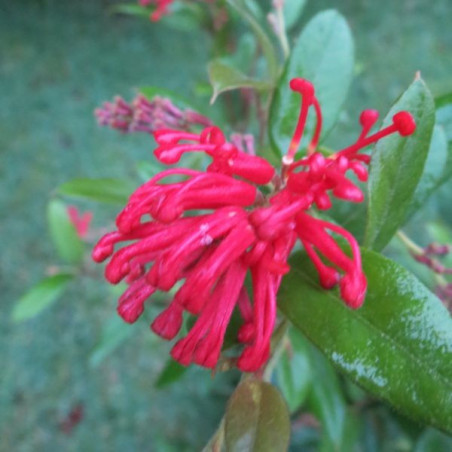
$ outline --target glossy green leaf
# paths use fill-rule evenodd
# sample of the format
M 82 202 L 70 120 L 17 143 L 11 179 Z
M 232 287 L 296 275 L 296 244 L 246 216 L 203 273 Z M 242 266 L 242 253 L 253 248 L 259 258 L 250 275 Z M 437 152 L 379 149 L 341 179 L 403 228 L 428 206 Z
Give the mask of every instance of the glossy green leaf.
M 231 90 L 245 88 L 253 88 L 259 90 L 269 89 L 271 86 L 269 83 L 253 79 L 249 77 L 233 67 L 226 64 L 220 60 L 217 59 L 209 63 L 208 68 L 209 79 L 213 89 L 213 94 L 211 99 L 211 103 L 214 103 L 219 94 Z
M 323 139 L 334 124 L 351 83 L 354 60 L 354 48 L 351 33 L 346 21 L 337 11 L 329 10 L 318 14 L 307 24 L 292 50 L 286 69 L 278 84 L 273 102 L 271 107 L 269 132 L 274 150 L 278 153 L 283 153 L 287 150 L 297 122 L 300 108 L 300 95 L 292 91 L 289 87 L 290 80 L 295 77 L 301 77 L 307 79 L 313 83 L 323 112 Z M 305 132 L 305 137 L 311 137 L 314 125 L 314 115 L 310 114 Z
M 362 249 L 363 266 L 368 282 L 368 290 L 364 306 L 356 311 L 348 308 L 339 297 L 337 290 L 327 291 L 320 287 L 315 269 L 304 253 L 297 253 L 291 260 L 291 272 L 285 276 L 279 295 L 279 306 L 283 313 L 344 373 L 368 391 L 389 402 L 402 413 L 417 420 L 452 432 L 452 320 L 447 310 L 437 298 L 409 272 L 394 262 L 374 252 Z
M 12 320 L 15 322 L 21 322 L 27 320 L 36 316 L 53 303 L 60 297 L 66 288 L 69 282 L 73 279 L 74 275 L 66 273 L 61 273 L 46 278 L 42 280 L 19 299 L 14 306 L 12 313 Z
M 290 346 L 284 349 L 276 368 L 276 376 L 278 385 L 288 405 L 290 412 L 292 413 L 298 410 L 306 399 L 312 382 L 312 378 L 311 363 L 309 355 L 309 347 L 301 333 L 292 328 L 289 334 L 290 342 Z
M 177 381 L 182 378 L 182 377 L 188 369 L 188 367 L 182 365 L 172 359 L 169 359 L 163 369 L 160 373 L 155 383 L 155 387 L 160 389 L 169 385 Z
M 368 200 L 369 204 L 366 229 L 365 246 L 381 251 L 405 220 L 415 192 L 423 172 L 429 148 L 435 120 L 434 104 L 431 94 L 422 79 L 417 78 L 395 103 L 384 120 L 383 128 L 392 123 L 392 118 L 395 113 L 405 110 L 412 114 L 416 122 L 416 130 L 410 137 L 403 137 L 398 134 L 394 134 L 379 141 L 372 155 L 368 184 L 369 190 Z
M 107 178 L 97 179 L 79 178 L 81 179 L 74 179 L 63 184 L 57 190 L 59 194 L 71 197 L 85 199 L 105 203 L 122 204 L 126 203 L 130 195 L 136 188 L 136 184 L 132 182 L 125 180 Z
M 89 358 L 89 366 L 96 367 L 101 364 L 103 360 L 111 354 L 130 337 L 134 330 L 132 326 L 126 322 L 115 313 L 109 320 L 105 322 L 101 333 L 101 337 L 98 343 L 93 350 Z
M 285 0 L 283 6 L 283 10 L 285 25 L 287 30 L 291 29 L 296 25 L 300 18 L 304 8 L 306 4 L 306 0 Z
M 277 389 L 270 384 L 259 380 L 248 379 L 244 381 L 236 388 L 228 403 L 225 416 L 225 444 L 227 452 L 271 452 L 287 450 L 290 434 L 290 422 L 288 410 L 283 398 Z
M 344 439 L 346 415 L 346 405 L 339 382 L 337 374 L 332 367 L 318 351 L 311 347 L 310 353 L 311 357 L 313 379 L 308 401 L 308 406 L 312 412 L 320 422 L 322 426 L 323 436 L 322 440 L 323 446 L 333 450 L 341 450 L 342 444 Z
M 452 176 L 452 147 L 448 148 L 447 138 L 442 126 L 435 126 L 433 132 L 427 157 L 421 177 L 417 186 L 408 210 L 407 218 L 410 218 L 440 186 Z
M 70 264 L 78 264 L 83 260 L 84 252 L 84 244 L 80 239 L 74 226 L 71 222 L 68 215 L 66 204 L 60 200 L 56 199 L 52 199 L 47 206 L 47 218 L 50 235 L 59 256 L 66 262 Z
M 261 25 L 253 13 L 244 0 L 226 0 L 229 5 L 246 21 L 247 21 L 256 37 L 262 50 L 264 57 L 267 63 L 269 76 L 270 81 L 276 81 L 278 74 L 278 61 L 276 56 L 275 49 L 269 36 L 265 29 Z

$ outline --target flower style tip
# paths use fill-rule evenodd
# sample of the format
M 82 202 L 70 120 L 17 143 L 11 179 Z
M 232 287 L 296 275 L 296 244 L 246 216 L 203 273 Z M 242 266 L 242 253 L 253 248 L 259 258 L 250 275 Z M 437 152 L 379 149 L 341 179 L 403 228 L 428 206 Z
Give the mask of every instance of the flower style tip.
M 393 122 L 396 128 L 401 136 L 408 136 L 414 133 L 416 129 L 416 124 L 414 119 L 410 113 L 405 111 L 396 113 L 393 117 Z
M 192 363 L 214 369 L 220 356 L 227 327 L 234 310 L 243 318 L 237 338 L 243 349 L 237 358 L 237 368 L 247 372 L 258 371 L 268 360 L 271 350 L 270 343 L 277 316 L 277 294 L 283 277 L 290 269 L 287 260 L 298 239 L 316 268 L 322 288 L 331 289 L 337 286 L 344 303 L 355 310 L 364 303 L 368 282 L 362 268 L 360 251 L 356 239 L 342 227 L 312 216 L 312 208 L 330 209 L 333 197 L 353 202 L 361 202 L 364 196 L 360 188 L 348 179 L 349 170 L 364 182 L 371 156 L 358 153 L 365 147 L 397 131 L 404 137 L 415 132 L 415 122 L 408 112 L 400 112 L 394 115 L 392 124 L 373 134 L 371 130 L 379 118 L 376 110 L 366 110 L 359 116 L 362 129 L 355 143 L 329 156 L 317 151 L 322 125 L 322 113 L 312 83 L 298 77 L 290 82 L 290 88 L 301 95 L 300 115 L 279 176 L 270 163 L 255 154 L 253 139 L 235 135 L 230 143 L 219 128 L 208 123 L 200 133 L 165 126 L 152 131 L 158 146 L 153 154 L 163 164 L 176 164 L 186 152 L 204 153 L 211 161 L 205 171 L 182 168 L 170 168 L 155 176 L 136 190 L 116 220 L 117 230 L 103 236 L 93 250 L 93 258 L 97 263 L 109 259 L 105 269 L 106 279 L 114 284 L 125 280 L 129 287 L 118 300 L 118 313 L 126 322 L 134 322 L 142 315 L 145 302 L 158 290 L 168 292 L 178 287 L 167 307 L 151 324 L 151 329 L 164 339 L 173 340 L 181 330 L 184 313 L 195 317 L 195 322 L 188 334 L 177 341 L 171 352 L 174 359 L 185 365 Z M 112 118 L 130 127 L 130 118 L 137 118 L 132 107 L 151 108 L 142 99 L 132 106 L 117 98 L 114 105 L 99 113 L 100 120 L 108 123 Z M 316 117 L 316 125 L 305 156 L 295 161 L 311 106 Z M 351 252 L 345 252 L 337 241 L 337 236 L 346 242 Z M 247 275 L 251 276 L 252 290 L 248 290 L 244 284 Z M 173 115 L 179 115 L 172 107 L 166 105 Z

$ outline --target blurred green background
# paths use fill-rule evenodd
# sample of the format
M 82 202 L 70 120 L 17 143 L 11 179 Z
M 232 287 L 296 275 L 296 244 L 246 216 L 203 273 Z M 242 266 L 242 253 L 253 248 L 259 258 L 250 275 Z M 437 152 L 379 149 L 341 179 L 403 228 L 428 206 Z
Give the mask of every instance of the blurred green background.
M 131 338 L 96 367 L 89 366 L 89 357 L 101 339 L 102 327 L 114 321 L 114 297 L 104 285 L 84 277 L 82 286 L 72 287 L 65 297 L 37 318 L 19 325 L 11 324 L 10 315 L 13 304 L 25 290 L 48 273 L 56 260 L 46 229 L 45 207 L 51 193 L 61 182 L 77 177 L 137 177 L 133 168 L 137 161 L 151 158 L 152 144 L 147 136 L 136 135 L 122 136 L 113 131 L 98 128 L 93 117 L 94 108 L 117 93 L 129 100 L 141 85 L 156 85 L 176 91 L 189 98 L 195 96 L 197 84 L 207 81 L 205 65 L 209 56 L 209 38 L 201 31 L 182 32 L 142 20 L 108 14 L 112 2 L 97 0 L 25 0 L 12 2 L 0 0 L 0 150 L 1 154 L 0 227 L 1 248 L 0 287 L 2 298 L 2 315 L 0 321 L 0 451 L 104 450 L 139 451 L 199 450 L 215 429 L 237 375 L 233 373 L 212 378 L 207 371 L 191 369 L 181 382 L 164 390 L 156 390 L 153 385 L 164 363 L 161 358 L 170 349 L 149 333 L 145 320 L 132 328 Z M 338 127 L 330 140 L 343 144 L 350 132 L 356 132 L 356 119 L 361 109 L 373 107 L 385 112 L 419 69 L 435 95 L 450 91 L 452 78 L 452 2 L 448 0 L 388 0 L 376 2 L 370 0 L 309 1 L 302 18 L 304 23 L 318 10 L 335 7 L 349 20 L 356 43 L 356 77 Z M 81 403 L 84 408 L 84 417 L 68 436 L 61 431 L 61 424 L 73 408 Z M 95 209 L 94 227 L 104 225 L 106 216 L 113 218 L 116 209 L 87 204 L 86 208 Z M 208 96 L 198 100 L 198 104 L 208 104 Z M 408 450 L 401 444 L 392 450 Z

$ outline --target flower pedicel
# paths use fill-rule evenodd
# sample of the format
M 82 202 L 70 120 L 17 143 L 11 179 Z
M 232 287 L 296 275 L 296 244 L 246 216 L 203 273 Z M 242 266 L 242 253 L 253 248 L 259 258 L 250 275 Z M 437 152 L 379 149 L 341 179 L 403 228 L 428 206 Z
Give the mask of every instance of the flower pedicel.
M 243 321 L 237 337 L 243 348 L 236 365 L 243 371 L 256 371 L 269 359 L 270 341 L 276 320 L 277 294 L 283 275 L 289 271 L 287 260 L 298 238 L 318 271 L 321 286 L 328 290 L 339 284 L 341 297 L 350 308 L 359 308 L 364 301 L 367 284 L 362 268 L 359 247 L 354 237 L 340 226 L 314 217 L 311 212 L 312 206 L 324 210 L 331 208 L 331 196 L 353 202 L 361 202 L 364 196 L 361 190 L 348 179 L 346 174 L 349 169 L 363 182 L 367 180 L 370 155 L 358 154 L 361 149 L 396 131 L 403 136 L 412 135 L 416 126 L 411 114 L 403 111 L 394 115 L 392 124 L 376 133 L 369 134 L 379 116 L 375 110 L 365 110 L 360 117 L 362 132 L 354 144 L 325 158 L 317 149 L 322 123 L 321 109 L 311 82 L 297 78 L 291 81 L 290 88 L 302 96 L 301 109 L 296 129 L 287 153 L 283 158 L 280 175 L 264 158 L 243 152 L 227 141 L 219 127 L 207 127 L 199 134 L 164 128 L 153 133 L 159 147 L 153 152 L 159 161 L 168 165 L 177 163 L 185 152 L 205 152 L 212 160 L 206 171 L 178 168 L 163 171 L 136 190 L 116 221 L 117 231 L 106 234 L 93 249 L 93 260 L 101 262 L 111 257 L 105 271 L 106 279 L 114 285 L 125 279 L 129 286 L 118 301 L 118 312 L 126 322 L 135 322 L 143 312 L 145 302 L 156 290 L 169 291 L 179 282 L 183 282 L 170 304 L 151 324 L 152 331 L 166 339 L 173 339 L 181 329 L 184 310 L 198 317 L 187 335 L 176 343 L 171 352 L 174 359 L 186 366 L 192 362 L 213 369 L 219 358 L 225 333 L 233 311 L 237 306 Z M 305 157 L 295 160 L 311 106 L 317 115 L 316 127 Z M 331 233 L 347 240 L 351 250 L 350 256 L 341 249 Z M 248 271 L 251 275 L 252 294 L 246 289 L 244 282 Z M 179 182 L 164 183 L 164 178 L 179 175 Z M 264 194 L 258 187 L 265 185 L 273 187 L 270 194 Z M 120 242 L 133 242 L 116 251 L 113 247 Z M 208 212 L 193 216 L 194 210 Z

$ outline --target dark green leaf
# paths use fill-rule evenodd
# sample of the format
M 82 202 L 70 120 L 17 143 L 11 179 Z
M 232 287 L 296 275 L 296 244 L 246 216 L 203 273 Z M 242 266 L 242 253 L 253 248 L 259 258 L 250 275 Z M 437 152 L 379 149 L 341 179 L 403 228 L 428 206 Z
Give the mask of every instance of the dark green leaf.
M 69 218 L 66 205 L 60 200 L 54 199 L 49 202 L 47 209 L 47 219 L 51 237 L 60 258 L 70 264 L 77 264 L 82 261 L 84 253 L 84 244 L 80 239 L 74 226 L 71 222 Z
M 298 410 L 305 400 L 308 394 L 312 380 L 311 364 L 309 356 L 309 347 L 304 338 L 296 329 L 291 329 L 289 334 L 290 340 L 290 348 L 286 348 L 283 352 L 276 368 L 276 376 L 279 388 L 284 396 L 290 411 L 292 413 Z
M 273 147 L 277 153 L 283 153 L 287 150 L 296 125 L 300 108 L 300 95 L 291 91 L 288 84 L 292 78 L 299 77 L 307 79 L 313 83 L 323 112 L 323 139 L 329 130 L 333 127 L 351 82 L 354 58 L 353 42 L 350 30 L 345 20 L 337 11 L 329 10 L 317 15 L 307 24 L 292 50 L 286 69 L 278 84 L 271 110 L 269 131 Z M 312 114 L 306 127 L 305 136 L 311 137 L 314 125 Z
M 286 29 L 288 30 L 295 26 L 300 18 L 304 8 L 306 4 L 306 0 L 285 0 L 283 6 L 283 11 Z
M 447 140 L 443 127 L 435 126 L 433 132 L 427 157 L 422 175 L 417 186 L 408 210 L 407 218 L 410 218 L 425 202 L 452 174 L 452 146 L 449 150 Z
M 216 100 L 217 96 L 223 92 L 243 88 L 253 88 L 259 90 L 269 89 L 271 86 L 269 83 L 253 79 L 244 74 L 238 70 L 228 65 L 217 59 L 209 63 L 208 67 L 209 79 L 212 85 L 213 91 L 211 102 L 212 104 Z
M 80 179 L 75 179 L 65 183 L 58 188 L 58 193 L 66 196 L 91 200 L 105 203 L 122 204 L 126 203 L 130 195 L 136 187 L 135 183 L 125 180 L 105 178 L 101 179 L 94 179 L 82 178 Z
M 364 306 L 358 310 L 352 310 L 343 303 L 336 290 L 328 292 L 319 287 L 317 273 L 305 253 L 297 253 L 291 261 L 292 270 L 284 279 L 279 295 L 279 307 L 288 318 L 343 372 L 371 393 L 386 400 L 407 416 L 452 432 L 452 321 L 446 309 L 438 299 L 410 273 L 398 264 L 371 251 L 363 249 L 362 254 L 364 270 L 368 280 L 368 291 Z
M 72 274 L 61 273 L 42 280 L 18 300 L 13 309 L 12 314 L 12 320 L 15 322 L 21 322 L 36 316 L 42 311 L 56 301 L 58 297 L 62 295 L 68 284 L 74 277 Z
M 188 369 L 188 367 L 182 365 L 175 361 L 171 359 L 167 361 L 165 366 L 159 375 L 155 383 L 155 387 L 160 389 L 169 385 L 179 380 L 185 373 Z
M 393 106 L 383 122 L 383 127 L 389 126 L 395 113 L 405 110 L 411 112 L 416 122 L 416 131 L 410 137 L 403 137 L 398 134 L 394 134 L 379 141 L 373 153 L 369 178 L 369 204 L 366 231 L 365 246 L 381 251 L 405 220 L 417 186 L 422 175 L 430 144 L 435 119 L 434 104 L 431 94 L 422 79 L 416 78 Z
M 123 343 L 129 338 L 134 330 L 133 326 L 123 321 L 116 313 L 110 320 L 105 322 L 102 331 L 100 340 L 92 352 L 89 358 L 89 363 L 91 367 L 96 367 L 107 357 Z
M 241 383 L 236 389 L 229 400 L 225 416 L 225 443 L 227 452 L 271 452 L 287 450 L 290 434 L 290 420 L 286 405 L 280 393 L 270 384 L 262 381 L 249 379 Z

